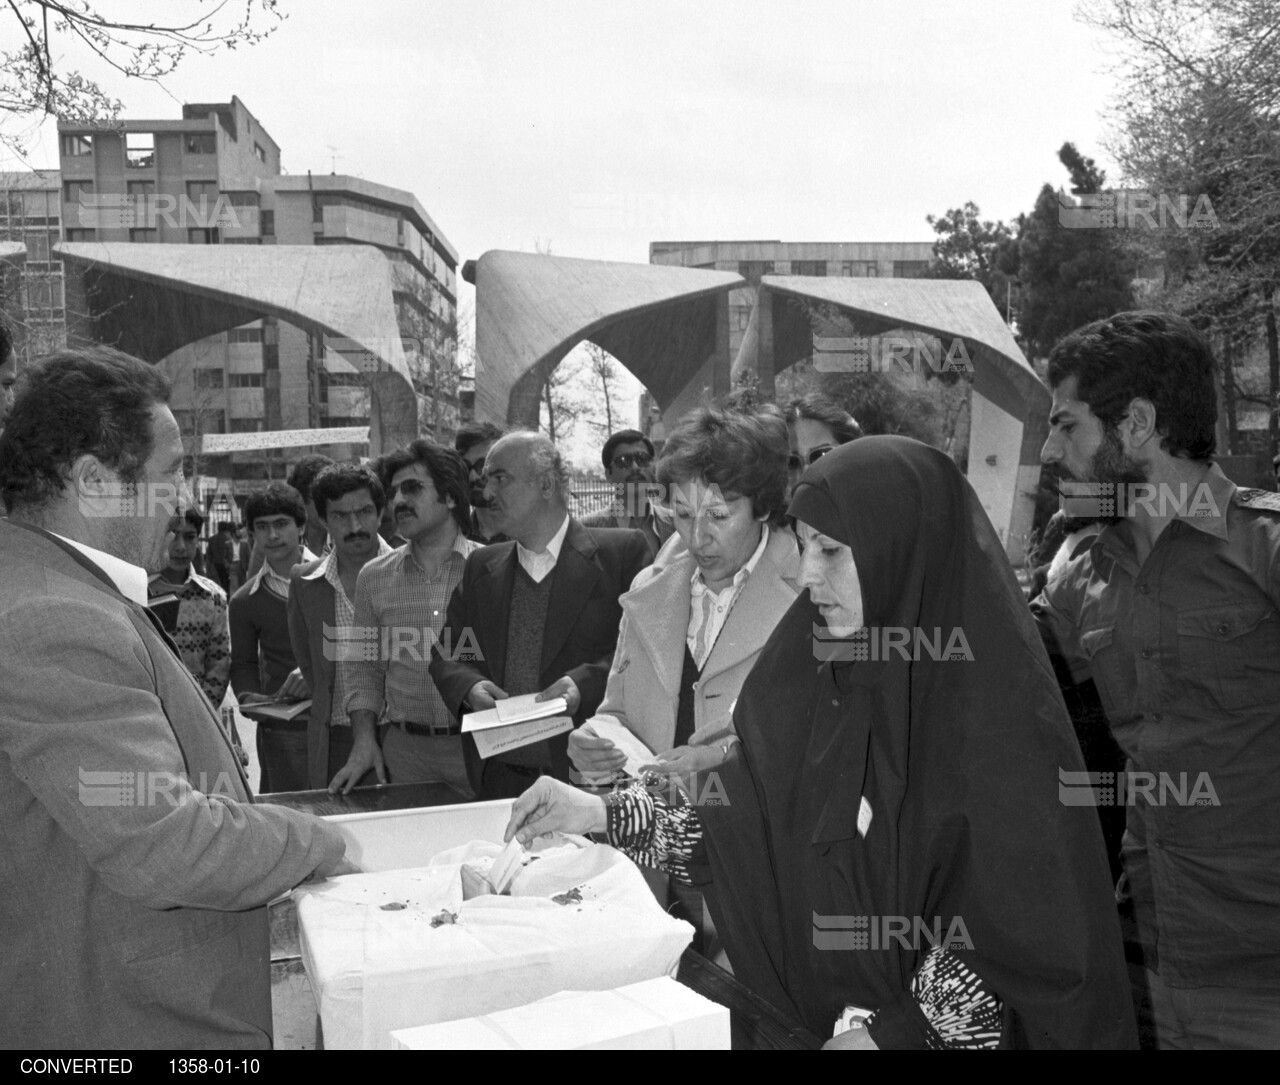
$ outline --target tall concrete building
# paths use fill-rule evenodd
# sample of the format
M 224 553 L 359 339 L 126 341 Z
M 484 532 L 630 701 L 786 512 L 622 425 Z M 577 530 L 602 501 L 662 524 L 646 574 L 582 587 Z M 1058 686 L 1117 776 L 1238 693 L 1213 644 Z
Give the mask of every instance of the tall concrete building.
M 418 417 L 425 432 L 446 433 L 456 425 L 459 399 L 451 365 L 445 362 L 456 334 L 456 251 L 411 193 L 349 176 L 282 175 L 280 146 L 237 97 L 226 103 L 183 105 L 181 120 L 126 120 L 106 126 L 60 125 L 62 227 L 66 242 L 205 245 L 366 246 L 381 252 L 390 262 L 397 324 L 418 399 Z M 193 453 L 193 473 L 231 479 L 238 498 L 283 475 L 306 449 L 236 452 L 219 459 L 199 455 L 203 435 L 369 425 L 371 390 L 356 344 L 268 317 L 192 342 L 168 354 L 162 363 L 174 383 L 173 408 Z M 339 444 L 327 450 L 339 458 L 361 449 Z

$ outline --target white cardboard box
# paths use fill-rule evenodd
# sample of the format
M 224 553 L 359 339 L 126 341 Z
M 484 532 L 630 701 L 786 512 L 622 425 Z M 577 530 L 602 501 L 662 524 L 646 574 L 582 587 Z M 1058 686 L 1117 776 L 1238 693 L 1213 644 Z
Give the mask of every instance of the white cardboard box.
M 392 867 L 305 886 L 296 891 L 301 952 L 322 1021 L 327 1049 L 392 1048 L 392 1030 L 477 1016 L 517 1006 L 565 990 L 606 990 L 661 976 L 673 975 L 694 931 L 688 925 L 665 914 L 631 861 L 607 846 L 578 843 L 545 849 L 518 874 L 510 896 L 462 900 L 461 863 L 487 852 L 479 861 L 489 861 L 503 850 L 498 843 L 449 848 L 459 833 L 501 840 L 501 831 L 479 834 L 474 807 L 410 811 L 410 817 L 355 815 L 346 824 L 368 863 L 371 858 Z M 424 844 L 407 839 L 399 826 L 406 821 L 449 854 L 432 854 L 438 865 L 404 869 L 398 864 Z M 576 903 L 551 899 L 577 887 L 581 890 Z M 477 813 L 506 825 L 506 810 Z M 456 922 L 433 923 L 442 912 L 453 912 Z
M 607 1050 L 728 1050 L 730 1046 L 730 1010 L 665 976 L 607 991 L 561 993 L 530 1004 L 484 1016 L 394 1031 L 392 1036 L 400 1050 L 553 1050 L 576 1049 Z
M 498 800 L 409 810 L 330 815 L 323 818 L 341 832 L 347 842 L 346 857 L 364 872 L 378 872 L 426 866 L 435 855 L 475 840 L 500 841 L 511 815 L 513 800 Z

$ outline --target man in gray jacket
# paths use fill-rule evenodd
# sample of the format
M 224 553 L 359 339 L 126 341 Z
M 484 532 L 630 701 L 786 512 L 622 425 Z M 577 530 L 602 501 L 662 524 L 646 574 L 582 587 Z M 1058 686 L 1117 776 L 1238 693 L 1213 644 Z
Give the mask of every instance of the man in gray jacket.
M 183 476 L 183 447 L 163 375 L 141 361 L 102 347 L 56 354 L 35 365 L 0 438 L 0 485 L 11 519 L 0 523 L 0 880 L 0 924 L 6 948 L 0 960 L 0 1043 L 32 1050 L 71 1048 L 266 1048 L 272 1039 L 267 902 L 306 879 L 331 873 L 342 864 L 344 844 L 335 830 L 307 814 L 253 803 L 243 772 L 213 709 L 147 605 L 147 573 L 165 565 L 169 517 L 189 497 Z

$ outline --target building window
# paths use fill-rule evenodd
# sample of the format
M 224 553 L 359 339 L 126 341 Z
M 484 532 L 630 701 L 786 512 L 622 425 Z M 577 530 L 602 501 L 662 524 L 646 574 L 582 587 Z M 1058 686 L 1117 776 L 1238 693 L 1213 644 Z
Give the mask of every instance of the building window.
M 261 162 L 265 163 L 267 159 L 265 150 L 260 143 L 255 142 L 253 150 L 255 155 Z
M 132 180 L 127 182 L 127 191 L 130 196 L 149 196 L 155 194 L 155 180 Z
M 249 343 L 258 344 L 262 342 L 262 329 L 257 327 L 234 328 L 227 331 L 227 343 Z
M 841 273 L 843 277 L 878 277 L 878 264 L 873 261 L 843 261 Z
M 194 387 L 198 390 L 205 390 L 222 389 L 224 385 L 223 370 L 218 368 L 207 368 L 197 367 L 192 370 Z
M 261 388 L 263 385 L 263 375 L 260 373 L 235 373 L 228 375 L 228 386 L 231 388 Z
M 153 168 L 155 164 L 154 137 L 153 133 L 125 133 L 126 164 L 127 168 L 136 169 Z
M 96 240 L 96 232 L 94 229 L 82 228 L 69 228 L 65 230 L 66 241 L 75 243 L 90 242 Z
M 929 261 L 894 261 L 893 276 L 899 278 L 915 278 L 920 277 L 929 269 Z
M 262 237 L 275 237 L 274 220 L 274 210 L 262 210 L 260 213 L 260 233 Z
M 240 433 L 261 432 L 263 428 L 263 420 L 252 418 L 231 418 L 229 421 L 229 429 L 231 433 Z
M 791 261 L 791 271 L 793 275 L 824 277 L 827 273 L 827 266 L 825 261 L 811 260 L 807 261 Z
M 131 228 L 129 231 L 129 241 L 139 243 L 154 243 L 158 241 L 158 231 L 154 228 Z
M 187 133 L 184 138 L 185 150 L 187 154 L 198 155 L 212 155 L 217 153 L 216 134 L 208 131 L 199 133 Z
M 50 258 L 49 238 L 47 233 L 33 233 L 26 233 L 24 240 L 27 250 L 27 261 L 48 262 Z
M 210 245 L 219 243 L 218 232 L 217 228 L 189 228 L 187 232 L 188 234 L 188 243 L 193 244 L 208 244 Z
M 61 138 L 61 152 L 63 157 L 80 157 L 91 156 L 93 152 L 93 137 L 89 135 L 64 134 Z
M 260 199 L 258 193 L 254 192 L 245 191 L 243 192 L 229 192 L 224 194 L 231 205 L 235 207 L 259 207 Z
M 85 180 L 65 181 L 63 187 L 64 202 L 74 204 L 85 204 L 84 196 L 93 194 L 93 182 Z

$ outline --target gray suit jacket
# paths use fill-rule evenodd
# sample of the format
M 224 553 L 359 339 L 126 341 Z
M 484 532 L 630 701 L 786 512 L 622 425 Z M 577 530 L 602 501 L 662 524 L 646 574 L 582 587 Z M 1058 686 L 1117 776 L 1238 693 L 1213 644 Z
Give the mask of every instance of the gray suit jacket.
M 36 1050 L 75 1048 L 240 1048 L 269 1046 L 272 1027 L 266 902 L 341 858 L 344 845 L 335 831 L 310 815 L 253 802 L 242 771 L 209 701 L 142 609 L 122 596 L 100 571 L 64 545 L 10 522 L 0 522 L 0 859 L 0 925 L 6 941 L 0 960 L 0 1044 Z

